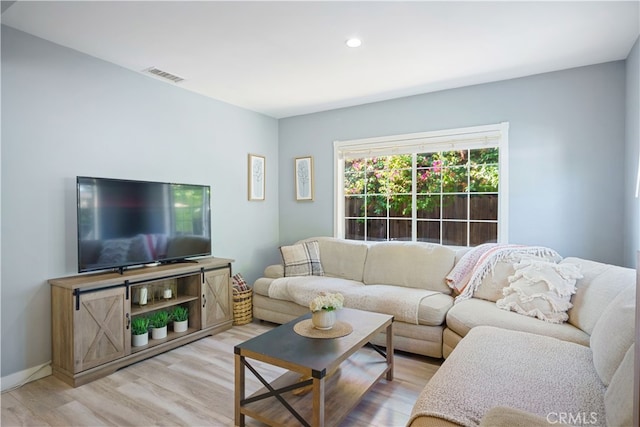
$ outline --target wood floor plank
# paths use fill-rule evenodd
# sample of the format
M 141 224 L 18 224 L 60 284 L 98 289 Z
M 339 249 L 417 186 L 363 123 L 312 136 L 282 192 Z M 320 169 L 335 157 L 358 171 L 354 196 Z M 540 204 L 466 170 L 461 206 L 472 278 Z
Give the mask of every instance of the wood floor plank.
M 229 427 L 233 425 L 234 369 L 233 346 L 261 334 L 276 326 L 267 322 L 256 321 L 247 325 L 237 326 L 214 336 L 205 338 L 124 368 L 113 374 L 76 388 L 71 387 L 51 376 L 29 383 L 18 389 L 3 393 L 1 397 L 2 409 L 0 424 L 6 426 L 194 426 Z M 382 380 L 367 393 L 359 404 L 342 422 L 341 427 L 400 427 L 406 424 L 415 401 L 426 383 L 437 370 L 442 361 L 425 357 L 396 352 L 394 381 Z M 252 361 L 252 365 L 270 382 L 286 372 L 279 368 Z M 248 395 L 261 388 L 262 384 L 249 373 L 245 381 Z M 247 426 L 260 427 L 264 425 L 247 417 Z

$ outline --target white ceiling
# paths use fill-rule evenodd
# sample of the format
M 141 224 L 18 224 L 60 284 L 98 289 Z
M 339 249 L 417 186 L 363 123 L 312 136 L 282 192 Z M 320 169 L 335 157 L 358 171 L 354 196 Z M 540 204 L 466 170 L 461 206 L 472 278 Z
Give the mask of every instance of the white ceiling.
M 390 1 L 386 2 L 298 1 L 281 2 L 209 1 L 103 1 L 21 1 L 10 6 L 2 15 L 2 23 L 37 36 L 139 72 L 155 67 L 184 78 L 177 86 L 232 104 L 279 118 L 451 88 L 506 79 L 626 58 L 639 33 L 640 21 L 639 1 L 615 2 L 524 2 Z M 346 48 L 344 42 L 355 35 L 364 41 L 359 49 Z

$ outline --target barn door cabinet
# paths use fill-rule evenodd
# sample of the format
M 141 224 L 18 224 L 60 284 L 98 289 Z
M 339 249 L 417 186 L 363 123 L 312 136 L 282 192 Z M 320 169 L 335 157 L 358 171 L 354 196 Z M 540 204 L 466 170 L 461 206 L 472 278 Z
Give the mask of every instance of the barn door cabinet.
M 52 308 L 52 363 L 53 375 L 73 386 L 81 385 L 114 372 L 120 368 L 201 338 L 231 328 L 233 319 L 233 307 L 231 287 L 231 264 L 234 260 L 219 258 L 205 258 L 192 263 L 181 263 L 127 270 L 122 274 L 114 272 L 81 275 L 50 280 Z M 167 337 L 160 340 L 150 340 L 148 345 L 140 347 L 131 347 L 131 321 L 138 316 L 148 316 L 159 310 L 169 310 L 178 305 L 189 308 L 189 327 L 187 331 L 176 333 L 170 329 Z M 146 303 L 140 298 L 144 293 L 147 297 Z

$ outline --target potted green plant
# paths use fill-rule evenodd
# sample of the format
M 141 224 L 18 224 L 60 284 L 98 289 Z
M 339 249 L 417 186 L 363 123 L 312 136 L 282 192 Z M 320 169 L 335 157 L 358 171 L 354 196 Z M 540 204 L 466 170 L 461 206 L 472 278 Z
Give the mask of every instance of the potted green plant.
M 173 319 L 173 328 L 174 332 L 183 332 L 187 331 L 188 327 L 188 308 L 183 306 L 175 306 L 172 311 L 171 316 L 172 321 Z
M 148 338 L 149 318 L 142 316 L 137 317 L 133 318 L 131 325 L 132 335 L 132 346 L 136 347 L 143 346 L 148 344 Z
M 153 313 L 150 318 L 150 323 L 151 329 L 152 339 L 161 339 L 167 337 L 167 325 L 170 319 L 170 315 L 167 311 L 161 310 Z

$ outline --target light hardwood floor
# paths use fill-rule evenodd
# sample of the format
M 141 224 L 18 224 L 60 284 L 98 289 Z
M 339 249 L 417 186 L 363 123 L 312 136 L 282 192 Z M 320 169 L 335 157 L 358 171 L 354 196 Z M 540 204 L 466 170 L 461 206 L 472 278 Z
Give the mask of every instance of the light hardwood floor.
M 51 376 L 26 384 L 22 388 L 1 394 L 1 423 L 3 427 L 14 426 L 233 426 L 234 365 L 233 346 L 276 326 L 255 321 L 248 325 L 238 326 L 217 335 L 205 338 L 122 369 L 111 375 L 74 389 Z M 405 425 L 415 401 L 423 387 L 439 367 L 440 360 L 397 352 L 395 356 L 395 377 L 393 381 L 380 380 L 340 425 L 360 427 L 371 426 L 392 427 Z M 281 369 L 255 363 L 266 378 L 270 380 L 282 375 Z M 251 375 L 247 375 L 247 393 L 256 390 L 261 386 Z M 262 425 L 247 417 L 247 426 Z

